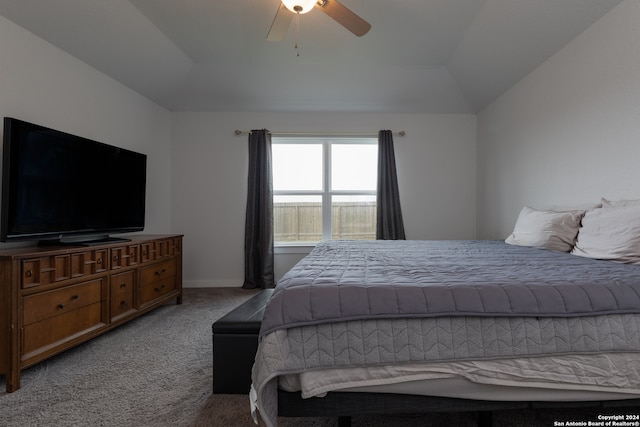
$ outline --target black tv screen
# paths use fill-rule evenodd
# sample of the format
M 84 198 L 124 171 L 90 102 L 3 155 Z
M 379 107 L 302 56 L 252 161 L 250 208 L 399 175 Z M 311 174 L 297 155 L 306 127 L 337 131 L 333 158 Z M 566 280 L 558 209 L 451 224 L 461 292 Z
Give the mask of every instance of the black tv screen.
M 1 217 L 0 226 L 0 241 L 32 240 L 70 242 L 87 240 L 102 241 L 109 238 L 109 234 L 143 230 L 145 217 L 146 155 L 44 127 L 12 118 L 4 118 L 4 124 Z

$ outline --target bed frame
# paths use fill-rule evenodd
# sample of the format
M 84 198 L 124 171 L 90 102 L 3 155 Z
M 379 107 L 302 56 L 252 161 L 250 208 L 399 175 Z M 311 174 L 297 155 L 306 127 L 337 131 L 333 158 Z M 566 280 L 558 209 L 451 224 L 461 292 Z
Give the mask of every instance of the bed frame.
M 612 408 L 638 410 L 640 406 L 640 399 L 601 401 L 571 402 L 538 402 L 516 401 L 487 401 L 411 395 L 353 392 L 331 392 L 322 398 L 302 399 L 300 392 L 288 392 L 278 389 L 278 415 L 284 417 L 337 417 L 339 427 L 349 427 L 351 423 L 351 416 L 362 415 L 417 414 L 435 412 L 476 412 L 478 416 L 478 427 L 491 427 L 493 422 L 493 412 L 500 410 L 546 408 Z

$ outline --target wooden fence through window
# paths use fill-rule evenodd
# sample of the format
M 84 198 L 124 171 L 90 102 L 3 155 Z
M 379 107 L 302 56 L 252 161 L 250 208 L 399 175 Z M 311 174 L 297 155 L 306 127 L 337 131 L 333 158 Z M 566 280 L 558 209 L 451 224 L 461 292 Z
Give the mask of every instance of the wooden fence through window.
M 322 203 L 308 202 L 288 202 L 286 203 L 274 203 L 274 238 L 276 242 L 309 242 L 322 240 Z M 375 239 L 376 212 L 376 202 L 334 202 L 332 206 L 332 239 L 347 239 L 370 240 Z

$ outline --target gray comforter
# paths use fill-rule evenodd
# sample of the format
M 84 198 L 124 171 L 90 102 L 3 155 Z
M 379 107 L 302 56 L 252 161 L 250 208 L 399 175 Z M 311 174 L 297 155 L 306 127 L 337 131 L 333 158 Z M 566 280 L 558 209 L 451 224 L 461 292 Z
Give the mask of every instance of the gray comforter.
M 438 361 L 629 351 L 640 351 L 640 267 L 581 258 L 573 255 L 507 245 L 501 242 L 477 241 L 402 241 L 348 242 L 322 243 L 279 282 L 265 312 L 258 351 L 252 375 L 255 401 L 266 424 L 275 425 L 277 417 L 277 376 L 314 369 Z
M 401 318 L 443 316 L 520 316 L 557 317 L 640 312 L 640 266 L 588 259 L 566 253 L 509 245 L 499 241 L 331 241 L 321 243 L 303 260 L 280 280 L 265 313 L 260 336 L 281 328 L 339 321 L 373 318 Z

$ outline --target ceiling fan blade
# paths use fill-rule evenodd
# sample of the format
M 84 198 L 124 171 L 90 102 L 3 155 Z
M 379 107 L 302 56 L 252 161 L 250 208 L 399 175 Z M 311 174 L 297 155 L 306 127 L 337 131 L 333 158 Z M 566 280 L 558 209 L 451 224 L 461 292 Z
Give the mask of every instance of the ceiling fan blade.
M 364 20 L 336 0 L 319 0 L 316 6 L 344 27 L 356 35 L 360 37 L 364 35 L 370 30 L 371 26 L 368 22 Z
M 281 2 L 277 12 L 267 36 L 268 41 L 278 42 L 283 40 L 290 26 L 290 24 L 293 18 L 294 14 L 285 7 Z

